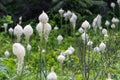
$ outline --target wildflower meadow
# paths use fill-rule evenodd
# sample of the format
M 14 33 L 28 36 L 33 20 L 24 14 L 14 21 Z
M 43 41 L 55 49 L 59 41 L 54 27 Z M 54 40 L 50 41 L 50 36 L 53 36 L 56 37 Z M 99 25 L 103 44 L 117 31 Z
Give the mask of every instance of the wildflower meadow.
M 120 80 L 120 0 L 116 0 L 116 1 L 109 3 L 110 8 L 109 6 L 110 11 L 107 15 L 100 13 L 96 11 L 97 14 L 93 13 L 88 16 L 87 15 L 89 14 L 84 14 L 86 16 L 82 17 L 85 9 L 86 8 L 82 8 L 80 9 L 84 9 L 81 13 L 74 11 L 74 9 L 66 9 L 70 7 L 69 6 L 66 8 L 62 7 L 62 6 L 54 12 L 48 11 L 43 9 L 40 11 L 38 16 L 36 16 L 35 20 L 30 20 L 25 22 L 25 16 L 21 15 L 18 17 L 16 23 L 13 16 L 8 14 L 1 17 L 0 18 L 0 80 Z M 81 1 L 77 0 L 82 4 L 84 5 L 82 0 Z M 87 0 L 85 0 L 85 1 L 87 5 Z

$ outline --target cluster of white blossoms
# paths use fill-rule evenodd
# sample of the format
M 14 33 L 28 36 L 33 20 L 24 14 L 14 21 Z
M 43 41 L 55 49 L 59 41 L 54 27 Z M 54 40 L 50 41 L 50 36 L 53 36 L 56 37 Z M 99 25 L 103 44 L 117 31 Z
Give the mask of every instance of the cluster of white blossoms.
M 69 20 L 73 27 L 73 29 L 75 29 L 77 17 L 75 13 L 74 13 L 69 10 L 66 12 L 61 8 L 59 11 L 59 14 L 65 18 L 65 20 Z
M 39 22 L 36 27 L 36 31 L 37 30 L 40 37 L 44 37 L 44 38 L 47 42 L 49 34 L 51 30 L 52 29 L 50 24 L 48 22 L 49 19 L 47 14 L 43 11 L 40 15 L 39 18 Z
M 18 36 L 17 37 L 17 42 L 20 42 L 22 34 L 23 34 L 23 30 L 22 26 L 21 26 L 18 24 L 17 24 L 14 29 L 14 35 Z
M 65 58 L 64 54 L 63 53 L 62 51 L 59 56 L 57 58 L 58 61 L 62 63 L 64 62 Z
M 115 7 L 115 3 L 113 1 L 110 6 L 114 9 Z
M 32 29 L 31 25 L 26 25 L 23 30 L 23 32 L 25 36 L 27 43 L 29 43 L 30 36 L 33 34 L 33 27 Z
M 114 23 L 118 23 L 119 21 L 119 19 L 114 17 L 112 19 L 113 24 Z
M 14 28 L 9 28 L 9 30 L 8 30 L 10 35 L 12 35 L 14 30 L 12 29 Z
M 40 20 L 38 21 L 44 24 L 48 22 L 49 18 L 47 14 L 43 11 L 38 18 Z
M 26 38 L 27 42 L 29 42 L 29 39 L 32 34 L 33 34 L 33 30 L 31 26 L 30 25 L 26 25 L 24 28 L 24 30 L 20 24 L 22 23 L 18 24 L 14 27 L 14 30 L 11 26 L 8 30 L 9 33 L 12 37 L 13 33 L 17 38 L 17 42 L 20 42 L 22 34 L 23 35 L 24 34 Z M 4 23 L 5 30 L 7 31 L 8 24 L 6 23 Z M 22 17 L 20 17 L 20 22 L 22 19 Z
M 90 39 L 87 43 L 87 46 L 92 46 L 93 44 L 93 43 Z
M 90 23 L 86 20 L 82 23 L 81 27 L 85 30 L 90 29 Z
M 63 16 L 65 19 L 66 20 L 70 19 L 71 15 L 72 17 L 72 12 L 69 10 L 63 14 Z
M 110 25 L 110 22 L 107 20 L 106 19 L 105 25 L 108 26 Z
M 92 50 L 97 53 L 101 51 L 104 51 L 106 48 L 106 44 L 102 42 L 99 44 L 99 47 L 97 46 Z
M 117 28 L 116 27 L 116 24 L 120 22 L 120 20 L 117 18 L 113 17 L 111 21 L 112 22 L 111 27 L 113 29 Z
M 66 50 L 61 52 L 60 54 L 57 58 L 57 60 L 61 63 L 63 63 L 65 60 L 65 56 L 68 56 L 74 53 L 75 49 L 71 46 Z
M 8 57 L 10 56 L 10 53 L 6 50 L 4 53 L 5 56 Z
M 118 18 L 114 17 L 111 19 L 111 21 L 112 23 L 110 27 L 113 29 L 117 28 L 116 27 L 116 24 L 120 22 L 120 20 Z M 108 27 L 110 24 L 111 23 L 107 20 L 106 19 L 105 26 L 107 26 L 107 29 Z M 107 30 L 103 29 L 102 29 L 102 30 L 103 35 L 105 31 L 106 34 Z
M 96 29 L 101 27 L 101 24 L 102 16 L 98 14 L 96 18 L 94 18 L 92 25 L 93 28 L 96 32 Z
M 97 46 L 92 50 L 96 53 L 98 53 L 100 50 L 98 46 Z
M 18 61 L 17 74 L 20 75 L 21 75 L 22 70 L 22 66 L 24 62 L 25 50 L 25 48 L 19 43 L 14 43 L 13 46 L 13 52 L 15 56 L 16 54 Z
M 74 12 L 73 14 L 72 12 L 72 15 L 70 19 L 70 23 L 72 24 L 73 28 L 74 29 L 75 29 L 77 17 Z
M 74 47 L 70 46 L 67 50 L 63 52 L 63 55 L 69 55 L 73 54 L 75 50 Z
M 100 51 L 102 51 L 106 49 L 106 44 L 102 42 L 101 42 L 99 46 Z
M 54 30 L 58 30 L 60 28 L 56 25 L 54 28 Z
M 90 24 L 86 19 L 82 24 L 80 28 L 79 27 L 78 32 L 82 34 L 82 40 L 85 40 L 85 34 L 84 36 L 85 33 L 88 34 L 86 33 L 89 28 L 90 30 Z
M 104 36 L 107 35 L 107 29 L 103 28 L 102 31 L 102 33 Z
M 84 31 L 82 27 L 81 26 L 78 30 L 78 32 L 82 34 Z
M 76 27 L 77 15 L 73 12 L 72 12 L 69 10 L 68 9 L 66 13 L 62 8 L 60 9 L 58 10 L 60 11 L 58 11 L 62 18 L 63 17 L 64 17 L 66 22 L 67 21 L 69 20 L 72 26 L 74 32 Z
M 57 76 L 56 73 L 55 73 L 53 68 L 51 68 L 51 72 L 48 74 L 47 79 L 48 80 L 57 80 Z
M 61 43 L 63 39 L 63 36 L 62 35 L 58 35 L 57 40 L 58 40 L 58 44 L 62 44 Z
M 116 27 L 114 23 L 111 25 L 111 28 L 115 29 L 114 28 Z
M 82 24 L 81 26 L 78 30 L 81 34 L 82 39 L 84 43 L 87 41 L 88 41 L 89 37 L 87 33 L 87 30 L 90 29 L 90 24 L 86 19 Z
M 62 8 L 59 10 L 59 14 L 61 15 L 62 18 L 64 11 Z

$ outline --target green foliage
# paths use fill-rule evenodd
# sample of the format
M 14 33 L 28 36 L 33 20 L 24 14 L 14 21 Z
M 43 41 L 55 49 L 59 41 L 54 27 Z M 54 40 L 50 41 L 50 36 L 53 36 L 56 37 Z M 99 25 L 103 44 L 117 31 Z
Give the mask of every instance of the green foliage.
M 0 18 L 0 26 L 3 26 L 4 23 L 11 24 L 13 23 L 12 17 L 8 15 L 6 16 L 2 16 L 4 17 Z
M 74 10 L 76 12 L 81 13 L 82 15 L 85 14 L 83 15 L 87 14 L 90 14 L 91 16 L 92 12 L 90 10 L 91 7 L 92 9 L 94 5 L 94 9 L 97 9 L 103 6 L 104 5 L 105 6 L 108 4 L 102 0 L 98 1 L 88 0 L 60 0 L 62 1 L 56 0 L 55 3 L 56 1 L 56 5 L 52 6 L 54 7 L 49 10 L 53 12 L 54 11 L 60 10 L 58 9 L 63 8 L 63 9 L 67 10 L 65 9 Z

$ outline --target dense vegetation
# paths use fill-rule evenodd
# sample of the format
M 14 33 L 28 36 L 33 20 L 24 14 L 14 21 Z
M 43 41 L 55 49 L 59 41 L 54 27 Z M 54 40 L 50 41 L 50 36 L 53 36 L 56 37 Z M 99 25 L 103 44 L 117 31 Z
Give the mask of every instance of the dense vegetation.
M 99 0 L 101 1 L 89 0 L 54 0 L 46 2 L 47 1 L 41 1 L 41 3 L 37 0 L 30 0 L 26 1 L 20 0 L 14 2 L 13 0 L 8 0 L 8 4 L 13 4 L 8 6 L 4 0 L 2 0 L 1 4 L 3 12 L 4 12 L 0 19 L 0 30 L 1 28 L 0 37 L 0 80 L 107 80 L 119 80 L 120 78 L 120 61 L 119 63 L 120 57 L 120 27 L 119 29 L 120 23 L 120 0 L 114 1 L 114 3 L 109 1 Z M 28 6 L 29 10 L 22 14 L 19 11 L 27 9 L 20 9 L 25 7 Z M 19 3 L 23 3 L 22 7 L 18 10 Z M 40 8 L 43 5 L 46 4 L 46 7 Z M 14 14 L 13 11 L 17 11 Z M 37 7 L 32 7 L 35 6 Z

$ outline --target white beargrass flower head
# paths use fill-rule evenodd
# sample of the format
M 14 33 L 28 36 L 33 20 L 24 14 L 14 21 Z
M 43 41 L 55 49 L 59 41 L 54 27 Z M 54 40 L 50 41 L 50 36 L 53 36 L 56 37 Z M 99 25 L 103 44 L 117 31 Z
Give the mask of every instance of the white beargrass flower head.
M 68 55 L 67 56 L 72 54 L 73 52 L 69 49 L 67 49 L 64 53 L 64 55 Z
M 61 7 L 61 9 L 59 9 L 59 13 L 61 16 L 62 18 L 64 11 Z
M 97 31 L 95 30 L 99 27 L 101 27 L 101 23 L 102 17 L 99 13 L 96 18 L 94 18 L 92 25 L 94 30 Z
M 47 42 L 48 38 L 48 37 L 51 30 L 52 29 L 50 24 L 48 23 L 44 24 L 40 22 L 37 24 L 36 30 L 38 31 L 40 37 L 44 37 Z
M 89 40 L 87 43 L 88 46 L 92 46 L 93 44 L 93 42 Z
M 110 25 L 110 22 L 107 20 L 106 19 L 105 25 L 108 26 Z
M 5 56 L 8 57 L 10 56 L 10 53 L 6 50 L 4 53 Z
M 18 24 L 17 24 L 14 29 L 14 35 L 18 36 L 17 37 L 17 42 L 20 42 L 22 34 L 23 34 L 23 31 L 22 26 L 21 26 Z
M 112 24 L 111 27 L 113 29 L 116 27 L 115 24 Z
M 4 23 L 3 26 L 5 30 L 5 32 L 7 32 L 8 24 L 9 23 Z
M 29 51 L 33 48 L 32 47 L 29 43 L 27 46 L 27 50 Z
M 115 7 L 115 3 L 113 1 L 110 6 L 114 9 Z
M 61 44 L 62 39 L 63 41 L 63 36 L 62 35 L 58 35 L 57 40 L 58 40 L 58 44 Z
M 68 18 L 70 18 L 72 16 L 72 12 L 69 10 L 68 9 L 67 13 L 66 13 Z
M 105 29 L 106 28 L 102 29 L 102 34 L 106 35 L 107 34 L 107 30 Z
M 69 51 L 70 49 L 73 54 L 75 50 L 75 48 L 71 46 L 68 48 Z
M 73 13 L 69 10 L 67 12 L 63 14 L 63 16 L 65 19 L 66 20 L 70 19 Z
M 88 41 L 89 37 L 87 33 L 83 32 L 85 33 L 82 33 L 81 38 L 82 36 L 82 40 L 85 41 L 83 42 Z
M 81 27 L 85 29 L 86 30 L 90 28 L 90 25 L 88 21 L 86 20 L 82 23 Z
M 67 22 L 68 17 L 66 11 L 63 15 L 63 16 Z
M 118 23 L 119 21 L 119 19 L 114 17 L 112 19 L 113 24 L 114 23 Z
M 47 51 L 44 49 L 43 48 L 41 52 L 44 53 Z
M 120 8 L 120 0 L 117 0 L 117 2 Z
M 26 25 L 24 28 L 23 32 L 25 36 L 27 42 L 29 43 L 30 36 L 33 34 L 33 27 L 32 29 L 31 25 Z
M 81 27 L 77 30 L 81 33 L 85 32 L 84 31 L 82 27 Z
M 45 24 L 46 23 L 48 22 L 49 18 L 47 14 L 43 11 L 40 15 L 39 17 L 39 21 Z
M 58 30 L 59 29 L 57 25 L 54 27 L 54 30 Z
M 62 53 L 65 55 L 70 55 L 74 53 L 75 52 L 75 48 L 71 46 L 67 49 L 67 50 Z
M 51 72 L 48 74 L 47 79 L 48 80 L 57 80 L 57 76 L 56 73 L 55 73 L 53 68 L 51 68 Z
M 44 36 L 43 35 L 43 30 L 44 32 L 43 28 L 43 24 L 40 22 L 39 22 L 36 27 L 36 31 L 37 30 L 40 37 Z
M 93 28 L 96 32 L 97 26 L 98 28 L 97 23 L 97 18 L 94 18 L 92 25 Z
M 77 17 L 74 12 L 73 14 L 72 12 L 72 15 L 70 19 L 70 23 L 72 24 L 73 28 L 74 29 L 75 29 Z
M 96 53 L 98 53 L 100 50 L 101 49 L 97 46 L 92 50 Z
M 102 17 L 99 13 L 97 16 L 97 23 L 98 27 L 101 27 L 101 23 Z
M 22 70 L 22 66 L 24 62 L 25 50 L 25 48 L 19 43 L 14 43 L 13 46 L 13 51 L 14 55 L 16 55 L 18 59 L 18 63 L 17 72 L 18 75 L 21 75 Z
M 9 28 L 9 30 L 8 30 L 10 35 L 14 34 L 13 33 L 13 28 Z
M 46 41 L 48 40 L 48 35 L 49 37 L 50 32 L 52 29 L 51 25 L 49 23 L 45 23 L 47 24 L 44 24 L 43 28 L 44 26 L 44 33 L 43 34 Z
M 106 44 L 102 42 L 101 42 L 99 46 L 100 51 L 104 51 L 106 48 Z
M 66 57 L 62 54 L 60 54 L 57 58 L 58 61 L 62 63 L 64 62 L 65 58 Z

